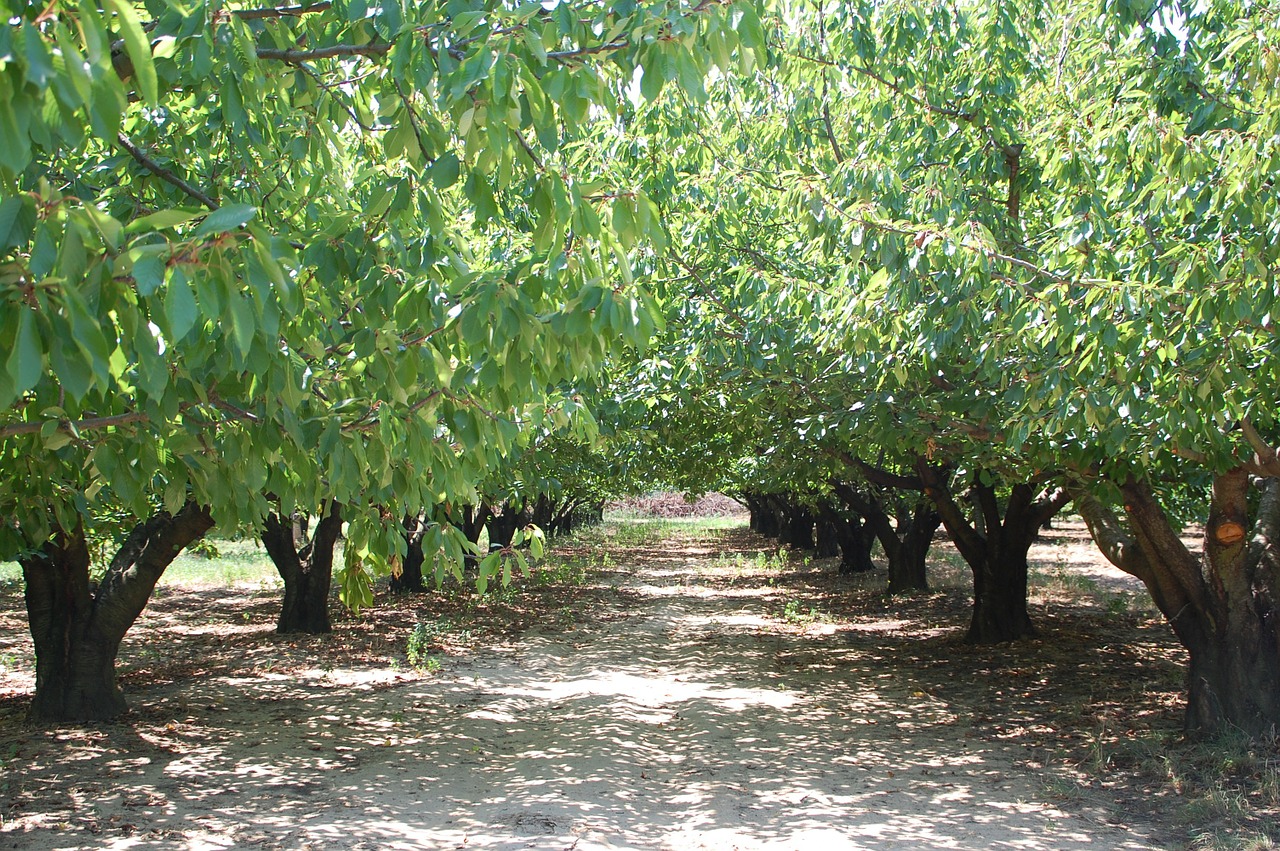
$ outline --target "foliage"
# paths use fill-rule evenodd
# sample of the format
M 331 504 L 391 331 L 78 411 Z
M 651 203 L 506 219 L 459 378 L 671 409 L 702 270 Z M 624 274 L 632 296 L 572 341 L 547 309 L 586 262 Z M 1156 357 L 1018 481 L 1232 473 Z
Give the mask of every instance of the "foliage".
M 473 493 L 476 483 L 522 440 L 522 429 L 584 422 L 565 387 L 590 376 L 606 356 L 645 342 L 654 321 L 627 261 L 628 251 L 662 237 L 644 192 L 602 181 L 601 159 L 629 140 L 626 125 L 600 120 L 629 110 L 627 91 L 638 76 L 648 98 L 677 77 L 688 88 L 711 67 L 753 62 L 754 12 L 713 2 L 659 6 L 478 2 L 336 2 L 257 8 L 201 2 L 114 0 L 50 6 L 5 0 L 0 76 L 0 335 L 14 342 L 0 376 L 2 551 L 11 554 L 116 502 L 142 517 L 153 494 L 173 511 L 192 495 L 226 527 L 257 524 L 273 499 L 285 514 L 335 498 L 349 507 L 347 597 L 367 596 L 354 566 L 393 557 L 401 545 L 393 517 Z

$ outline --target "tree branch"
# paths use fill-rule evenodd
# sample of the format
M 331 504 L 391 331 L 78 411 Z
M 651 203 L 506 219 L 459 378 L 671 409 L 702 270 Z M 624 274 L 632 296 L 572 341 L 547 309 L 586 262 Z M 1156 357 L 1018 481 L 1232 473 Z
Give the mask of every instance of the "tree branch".
M 142 412 L 130 412 L 130 413 L 84 419 L 76 421 L 59 420 L 57 429 L 75 434 L 79 432 L 95 430 L 129 424 L 149 421 L 149 415 Z M 0 427 L 0 441 L 16 436 L 39 433 L 45 422 L 22 422 Z
M 327 59 L 360 56 L 385 56 L 392 47 L 392 42 L 375 42 L 363 45 L 341 44 L 324 47 L 304 49 L 257 48 L 256 53 L 259 59 L 279 61 L 289 64 L 297 65 L 303 62 Z
M 1255 454 L 1249 465 L 1250 471 L 1260 475 L 1275 477 L 1280 477 L 1280 458 L 1275 447 L 1271 446 L 1260 434 L 1247 417 L 1240 420 L 1240 428 L 1243 435 Z
M 278 19 L 288 17 L 300 17 L 304 15 L 330 10 L 332 3 L 327 2 L 320 2 L 307 6 L 289 6 L 270 8 L 233 10 L 229 13 L 242 20 Z
M 163 180 L 178 188 L 192 198 L 199 201 L 211 210 L 217 210 L 220 205 L 209 196 L 179 177 L 172 171 L 160 165 L 137 146 L 121 131 L 117 136 L 117 141 L 140 165 Z
M 1151 567 L 1135 538 L 1125 529 L 1118 516 L 1089 492 L 1081 488 L 1073 493 L 1076 510 L 1085 522 L 1092 539 L 1107 560 L 1121 570 L 1149 584 L 1153 578 Z
M 598 54 L 626 48 L 631 45 L 629 39 L 622 38 L 603 44 L 590 47 L 559 51 L 551 51 L 546 54 L 548 59 L 553 59 L 560 62 L 572 61 L 586 56 Z
M 872 465 L 855 456 L 841 450 L 828 450 L 846 464 L 860 472 L 867 481 L 880 486 L 901 490 L 923 490 L 925 486 L 923 479 L 918 476 L 904 476 Z

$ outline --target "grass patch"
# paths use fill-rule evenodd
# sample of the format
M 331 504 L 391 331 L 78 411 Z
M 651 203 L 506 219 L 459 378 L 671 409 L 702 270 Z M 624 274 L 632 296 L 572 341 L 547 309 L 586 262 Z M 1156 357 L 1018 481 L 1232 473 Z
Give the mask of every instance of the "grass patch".
M 1201 739 L 1187 739 L 1167 734 L 1149 733 L 1123 737 L 1095 736 L 1085 768 L 1096 777 L 1114 780 L 1120 774 L 1132 775 L 1171 800 L 1170 815 L 1190 848 L 1199 851 L 1266 851 L 1280 847 L 1280 738 L 1256 740 L 1238 733 L 1226 733 Z
M 245 584 L 266 588 L 277 588 L 283 585 L 278 573 L 260 543 L 255 540 L 234 540 L 210 539 L 206 552 L 185 552 L 179 555 L 164 573 L 159 582 L 160 587 L 226 587 Z M 339 552 L 335 557 L 335 562 L 341 564 Z
M 282 584 L 277 571 L 259 542 L 247 539 L 233 540 L 212 538 L 206 541 L 197 552 L 185 551 L 176 557 L 159 580 L 158 588 L 200 588 L 231 587 L 244 584 L 265 588 L 280 588 Z M 20 566 L 15 562 L 0 562 L 0 585 L 20 585 L 23 580 Z M 97 574 L 103 569 L 103 565 L 95 565 L 94 570 Z

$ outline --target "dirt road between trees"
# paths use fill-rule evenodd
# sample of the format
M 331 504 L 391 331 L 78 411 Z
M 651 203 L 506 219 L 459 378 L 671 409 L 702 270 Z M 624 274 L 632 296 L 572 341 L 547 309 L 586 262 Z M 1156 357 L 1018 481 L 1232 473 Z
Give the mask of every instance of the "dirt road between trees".
M 1083 778 L 1071 756 L 1090 732 L 1065 728 L 1108 697 L 1087 664 L 1124 665 L 1124 647 L 1089 652 L 1077 624 L 1048 617 L 1046 639 L 1017 649 L 969 650 L 954 640 L 962 614 L 925 599 L 905 615 L 877 604 L 841 612 L 834 601 L 856 596 L 843 579 L 799 587 L 754 554 L 762 542 L 742 532 L 706 532 L 646 543 L 619 554 L 593 587 L 517 637 L 492 635 L 441 657 L 440 669 L 426 674 L 340 651 L 343 630 L 367 628 L 343 621 L 337 638 L 272 643 L 258 611 L 272 601 L 258 592 L 253 624 L 244 626 L 207 597 L 172 595 L 145 616 L 121 660 L 133 713 L 122 724 L 58 731 L 25 728 L 17 696 L 0 706 L 0 848 L 65 849 L 660 849 L 835 851 L 858 849 L 1001 849 L 1095 851 L 1165 847 L 1113 791 Z M 161 666 L 136 674 L 144 650 L 168 658 L 199 655 L 201 645 L 226 656 L 193 677 Z M 256 656 L 246 648 L 266 645 L 275 655 Z

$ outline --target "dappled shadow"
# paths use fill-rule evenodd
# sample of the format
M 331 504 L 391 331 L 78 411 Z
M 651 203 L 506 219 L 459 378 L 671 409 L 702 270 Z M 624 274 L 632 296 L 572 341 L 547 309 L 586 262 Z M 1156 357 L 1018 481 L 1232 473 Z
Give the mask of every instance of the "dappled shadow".
M 564 629 L 547 625 L 449 660 L 435 679 L 375 666 L 353 667 L 332 656 L 307 670 L 209 669 L 190 682 L 135 677 L 129 723 L 85 730 L 23 734 L 8 723 L 0 731 L 0 748 L 19 741 L 7 777 L 6 821 L 23 817 L 0 841 L 42 848 L 530 848 L 815 849 L 954 848 L 1085 849 L 1153 847 L 1141 832 L 1126 834 L 1122 814 L 1079 784 L 1063 757 L 1063 725 L 1087 717 L 1116 695 L 1093 693 L 1100 671 L 1153 664 L 1141 645 L 1097 640 L 1105 621 L 1059 611 L 1046 619 L 1043 639 L 994 649 L 969 649 L 954 641 L 963 606 L 939 593 L 890 603 L 872 592 L 868 578 L 845 581 L 813 565 L 767 571 L 714 561 L 723 548 L 750 553 L 764 543 L 734 532 L 709 545 L 642 547 L 626 558 L 641 568 L 605 576 L 619 585 L 583 599 L 604 610 Z

